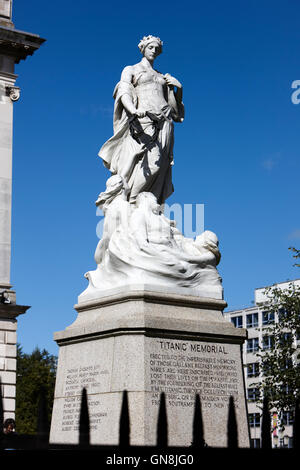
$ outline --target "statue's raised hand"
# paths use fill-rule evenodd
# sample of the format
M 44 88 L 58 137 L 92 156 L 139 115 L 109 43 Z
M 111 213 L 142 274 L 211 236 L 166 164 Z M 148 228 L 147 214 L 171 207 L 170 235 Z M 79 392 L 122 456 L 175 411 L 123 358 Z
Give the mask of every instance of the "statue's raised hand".
M 164 75 L 164 77 L 169 87 L 170 86 L 174 86 L 178 88 L 182 88 L 182 86 L 180 82 L 175 78 L 170 75 L 168 73 Z

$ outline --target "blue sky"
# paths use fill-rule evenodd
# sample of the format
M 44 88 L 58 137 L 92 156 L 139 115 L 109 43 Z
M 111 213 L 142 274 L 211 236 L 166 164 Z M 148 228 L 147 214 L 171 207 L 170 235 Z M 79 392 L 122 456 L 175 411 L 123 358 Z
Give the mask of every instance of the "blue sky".
M 14 137 L 12 253 L 11 282 L 16 290 L 18 303 L 31 306 L 26 315 L 19 317 L 18 338 L 25 352 L 31 352 L 36 345 L 56 355 L 58 350 L 52 332 L 62 330 L 75 320 L 77 296 L 86 288 L 85 272 L 95 268 L 93 256 L 97 242 L 96 227 L 99 220 L 94 203 L 109 174 L 97 155 L 100 147 L 112 134 L 113 89 L 124 66 L 138 62 L 141 57 L 137 45 L 142 36 L 150 34 L 159 36 L 164 42 L 163 53 L 154 65 L 163 73 L 169 72 L 182 82 L 186 115 L 184 124 L 176 124 L 173 179 L 175 190 L 168 203 L 200 203 L 205 205 L 205 228 L 218 234 L 222 256 L 219 270 L 223 278 L 224 295 L 230 309 L 251 305 L 255 288 L 300 276 L 287 247 L 300 245 L 299 195 L 299 154 L 300 106 L 292 103 L 292 82 L 300 79 L 300 5 L 297 0 L 215 1 L 127 2 L 71 1 L 14 0 L 14 22 L 17 29 L 38 34 L 48 40 L 34 55 L 16 66 L 17 85 L 21 87 L 21 99 L 14 106 Z

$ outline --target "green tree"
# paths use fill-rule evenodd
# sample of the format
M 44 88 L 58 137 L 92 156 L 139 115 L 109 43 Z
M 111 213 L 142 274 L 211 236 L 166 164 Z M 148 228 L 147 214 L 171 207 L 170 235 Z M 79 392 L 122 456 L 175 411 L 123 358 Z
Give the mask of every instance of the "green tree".
M 292 256 L 297 259 L 300 258 L 300 250 L 297 249 L 293 247 L 288 248 L 294 253 L 296 253 Z M 300 267 L 300 264 L 299 263 L 295 263 L 294 266 Z
M 37 423 L 39 400 L 42 393 L 45 397 L 47 405 L 48 417 L 50 423 L 53 403 L 57 361 L 56 356 L 50 355 L 45 349 L 41 350 L 38 347 L 30 354 L 23 353 L 22 348 L 17 344 L 17 368 L 16 391 L 16 425 L 18 433 L 35 434 L 37 430 Z
M 262 402 L 264 395 L 268 398 L 270 407 L 276 409 L 280 414 L 286 411 L 294 411 L 296 399 L 300 397 L 300 350 L 299 346 L 300 334 L 300 287 L 290 282 L 287 289 L 282 289 L 277 285 L 267 288 L 265 292 L 267 299 L 265 303 L 260 305 L 263 310 L 270 313 L 272 318 L 276 318 L 274 323 L 264 327 L 263 335 L 269 340 L 262 347 L 257 355 L 260 357 L 262 378 L 260 386 L 260 398 Z M 289 248 L 295 253 L 293 258 L 300 258 L 300 251 L 293 248 Z M 300 266 L 297 262 L 294 266 Z

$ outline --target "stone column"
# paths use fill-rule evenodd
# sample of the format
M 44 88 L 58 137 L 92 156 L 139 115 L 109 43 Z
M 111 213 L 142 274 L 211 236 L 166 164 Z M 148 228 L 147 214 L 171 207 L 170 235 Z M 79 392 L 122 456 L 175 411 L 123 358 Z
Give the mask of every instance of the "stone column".
M 14 301 L 15 295 L 14 291 L 9 291 L 10 299 L 10 303 L 0 303 L 0 377 L 2 388 L 2 395 L 4 414 L 4 419 L 16 417 L 15 416 L 16 376 L 16 354 L 17 332 L 17 321 L 16 317 L 25 312 L 30 307 L 17 305 Z
M 10 275 L 11 251 L 11 210 L 12 188 L 12 150 L 13 128 L 13 105 L 20 97 L 20 89 L 15 84 L 17 76 L 15 72 L 15 65 L 39 48 L 45 40 L 36 35 L 16 30 L 12 21 L 12 0 L 0 0 L 0 379 L 2 387 L 4 418 L 14 417 L 15 411 L 16 373 L 16 344 L 17 316 L 26 312 L 28 306 L 17 305 L 15 291 L 11 290 Z
M 4 56 L 0 56 L 1 65 L 0 76 L 0 290 L 6 290 L 10 289 L 10 271 L 11 249 L 11 208 L 12 186 L 12 150 L 13 102 L 19 98 L 19 90 L 15 85 L 16 75 L 12 73 L 14 66 L 12 59 Z

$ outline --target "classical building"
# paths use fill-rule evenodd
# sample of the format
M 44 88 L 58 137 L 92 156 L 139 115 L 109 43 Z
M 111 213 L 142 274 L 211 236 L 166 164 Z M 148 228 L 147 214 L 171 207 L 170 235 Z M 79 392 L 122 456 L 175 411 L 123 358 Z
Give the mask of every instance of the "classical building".
M 224 316 L 238 328 L 246 328 L 248 332 L 248 338 L 243 347 L 243 357 L 245 380 L 246 394 L 248 406 L 248 414 L 252 447 L 259 447 L 261 434 L 261 409 L 256 401 L 258 391 L 256 386 L 261 380 L 261 371 L 259 366 L 260 360 L 257 354 L 260 347 L 266 350 L 270 347 L 271 336 L 266 333 L 266 327 L 271 325 L 278 321 L 278 314 L 270 312 L 265 308 L 259 307 L 259 304 L 265 303 L 267 299 L 265 293 L 266 287 L 255 289 L 255 296 L 254 305 L 243 309 L 224 312 Z M 285 428 L 282 433 L 277 427 L 272 434 L 272 443 L 273 447 L 292 447 L 292 431 L 293 417 L 291 413 L 287 412 L 282 416 L 279 416 L 277 412 L 273 410 L 272 415 L 272 427 L 278 426 L 282 419 Z M 277 288 L 286 289 L 293 282 L 295 285 L 300 286 L 300 279 L 292 281 L 283 282 L 276 284 Z
M 15 29 L 12 19 L 12 0 L 0 0 L 0 376 L 4 413 L 4 418 L 14 417 L 15 409 L 16 359 L 16 344 L 17 316 L 26 312 L 28 306 L 16 305 L 16 292 L 11 289 L 10 276 L 11 248 L 11 210 L 12 188 L 12 146 L 13 124 L 13 107 L 20 95 L 20 88 L 14 84 L 18 76 L 15 73 L 15 65 L 36 51 L 45 40 L 36 35 Z

